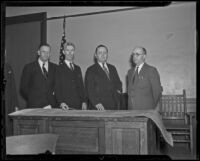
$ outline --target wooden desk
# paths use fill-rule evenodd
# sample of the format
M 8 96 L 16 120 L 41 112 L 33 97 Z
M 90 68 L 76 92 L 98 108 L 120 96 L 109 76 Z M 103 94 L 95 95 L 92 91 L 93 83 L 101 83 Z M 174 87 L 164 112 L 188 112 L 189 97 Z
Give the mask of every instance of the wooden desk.
M 155 126 L 153 122 L 149 119 L 145 117 L 131 117 L 131 112 L 123 111 L 96 111 L 91 110 L 85 111 L 81 111 L 77 110 L 73 111 L 63 111 L 60 109 L 28 109 L 15 112 L 10 115 L 14 121 L 14 135 L 34 134 L 39 133 L 52 133 L 59 134 L 56 149 L 56 154 L 156 154 L 156 141 Z

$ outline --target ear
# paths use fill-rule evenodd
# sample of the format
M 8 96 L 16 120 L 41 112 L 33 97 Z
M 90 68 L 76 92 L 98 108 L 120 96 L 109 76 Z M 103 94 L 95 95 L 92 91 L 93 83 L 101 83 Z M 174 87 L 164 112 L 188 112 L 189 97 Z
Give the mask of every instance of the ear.
M 96 54 L 95 52 L 94 57 L 97 58 L 97 53 Z
M 37 53 L 39 57 L 40 55 L 40 51 L 38 49 Z

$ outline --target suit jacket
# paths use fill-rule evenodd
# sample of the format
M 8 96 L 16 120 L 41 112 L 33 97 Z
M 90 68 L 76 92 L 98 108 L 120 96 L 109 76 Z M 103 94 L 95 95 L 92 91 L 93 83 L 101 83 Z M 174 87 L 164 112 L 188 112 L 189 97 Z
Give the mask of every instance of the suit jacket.
M 81 68 L 77 65 L 74 64 L 74 69 L 73 71 L 69 68 L 65 62 L 63 64 L 59 65 L 59 66 L 56 72 L 56 85 L 55 90 L 56 98 L 59 104 L 63 102 L 67 104 L 69 107 L 77 109 L 81 109 L 82 107 L 82 103 L 85 102 L 86 102 L 86 97 L 84 85 L 82 75 Z
M 141 69 L 137 78 L 139 79 L 135 79 L 134 84 L 133 83 L 133 79 L 135 68 L 130 69 L 128 72 L 128 108 L 129 110 L 134 109 L 154 109 L 156 106 L 160 98 L 162 91 L 162 87 L 160 81 L 160 77 L 158 72 L 156 68 L 144 63 L 143 67 Z
M 50 104 L 53 107 L 57 106 L 56 105 L 56 101 L 54 93 L 55 83 L 55 74 L 57 66 L 57 65 L 50 62 L 49 61 L 48 72 L 48 77 L 46 80 L 43 74 L 42 70 L 37 60 L 29 64 L 26 64 L 23 70 L 22 77 L 21 76 L 20 90 L 21 94 L 25 99 L 27 102 L 27 107 L 30 108 L 41 108 Z
M 112 65 L 107 63 L 107 66 L 109 70 L 109 73 L 110 79 L 109 79 L 104 71 L 98 63 L 95 63 L 87 69 L 85 77 L 85 84 L 87 95 L 89 99 L 89 102 L 92 104 L 93 108 L 94 108 L 96 104 L 101 103 L 103 103 L 102 104 L 106 110 L 115 110 L 119 109 L 119 104 L 120 96 L 117 92 L 117 90 L 123 91 L 122 90 L 122 84 L 119 77 L 116 69 L 115 66 Z

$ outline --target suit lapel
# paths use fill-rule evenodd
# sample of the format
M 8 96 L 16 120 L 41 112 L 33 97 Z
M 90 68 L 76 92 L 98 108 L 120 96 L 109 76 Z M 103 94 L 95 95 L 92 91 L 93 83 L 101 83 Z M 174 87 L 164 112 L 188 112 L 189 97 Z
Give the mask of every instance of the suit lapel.
M 39 73 L 44 77 L 43 72 L 38 61 L 38 59 L 35 63 L 36 68 Z
M 108 71 L 110 74 L 111 68 L 110 64 L 108 64 L 107 62 Z
M 142 79 L 144 76 L 147 68 L 147 64 L 145 62 L 141 69 L 138 75 L 138 77 L 139 78 L 135 79 L 134 85 L 133 83 L 133 88 L 135 88 L 139 82 L 141 78 Z M 135 70 L 135 67 L 132 71 L 131 83 L 133 80 L 133 79 L 135 72 L 134 74 Z
M 63 63 L 63 64 L 69 73 L 70 72 L 74 72 L 76 67 L 75 68 L 75 63 L 74 66 L 74 71 L 72 71 L 70 67 L 66 64 L 66 62 Z
M 53 64 L 49 62 L 47 63 L 49 63 L 48 66 L 48 80 L 52 78 L 53 76 Z
M 64 63 L 62 65 L 65 69 L 66 70 L 67 70 L 68 72 L 72 70 L 68 67 L 68 66 L 64 60 Z
M 73 72 L 77 72 L 78 70 L 77 71 L 78 68 L 76 64 L 74 64 L 74 67 Z
M 96 63 L 96 66 L 98 73 L 104 77 L 106 77 L 109 81 L 109 79 L 106 74 L 105 72 L 99 64 L 100 63 Z M 109 68 L 108 71 L 109 69 L 109 74 L 110 72 L 110 68 L 108 67 Z M 108 63 L 107 65 L 108 66 Z
M 104 72 L 100 65 L 97 63 L 96 62 L 96 66 L 98 73 L 102 74 Z
M 132 68 L 130 72 L 131 72 L 130 76 L 131 74 L 130 78 L 130 81 L 133 82 L 133 78 L 135 74 L 135 68 L 136 67 Z
M 139 73 L 139 78 L 143 77 L 147 69 L 147 64 L 145 62 Z

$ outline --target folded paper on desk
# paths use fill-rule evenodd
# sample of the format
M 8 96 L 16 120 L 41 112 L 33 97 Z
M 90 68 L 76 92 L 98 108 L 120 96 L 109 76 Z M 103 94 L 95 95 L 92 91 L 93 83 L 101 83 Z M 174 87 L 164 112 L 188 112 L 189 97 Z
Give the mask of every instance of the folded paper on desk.
M 52 108 L 51 105 L 50 105 L 43 107 L 43 109 L 51 109 Z
M 151 119 L 157 126 L 161 132 L 166 142 L 172 146 L 173 146 L 173 140 L 172 135 L 171 133 L 167 131 L 163 123 L 161 115 L 156 111 L 154 110 L 148 110 L 143 112 L 141 111 L 135 110 L 135 116 L 144 116 Z
M 92 118 L 96 118 L 100 119 L 116 117 L 115 118 L 131 117 L 132 118 L 140 116 L 146 117 L 152 120 L 156 125 L 158 127 L 166 142 L 172 146 L 173 146 L 173 139 L 171 133 L 167 131 L 163 123 L 161 115 L 156 111 L 158 110 L 124 110 L 126 111 L 118 110 L 120 111 L 110 110 L 99 111 L 97 110 L 68 110 L 67 112 L 63 112 L 63 110 L 54 108 L 48 110 L 42 109 L 36 108 L 38 109 L 26 109 L 14 112 L 9 114 L 9 116 L 55 116 L 59 117 L 60 116 L 72 117 L 76 117 L 80 119 L 83 117 Z

